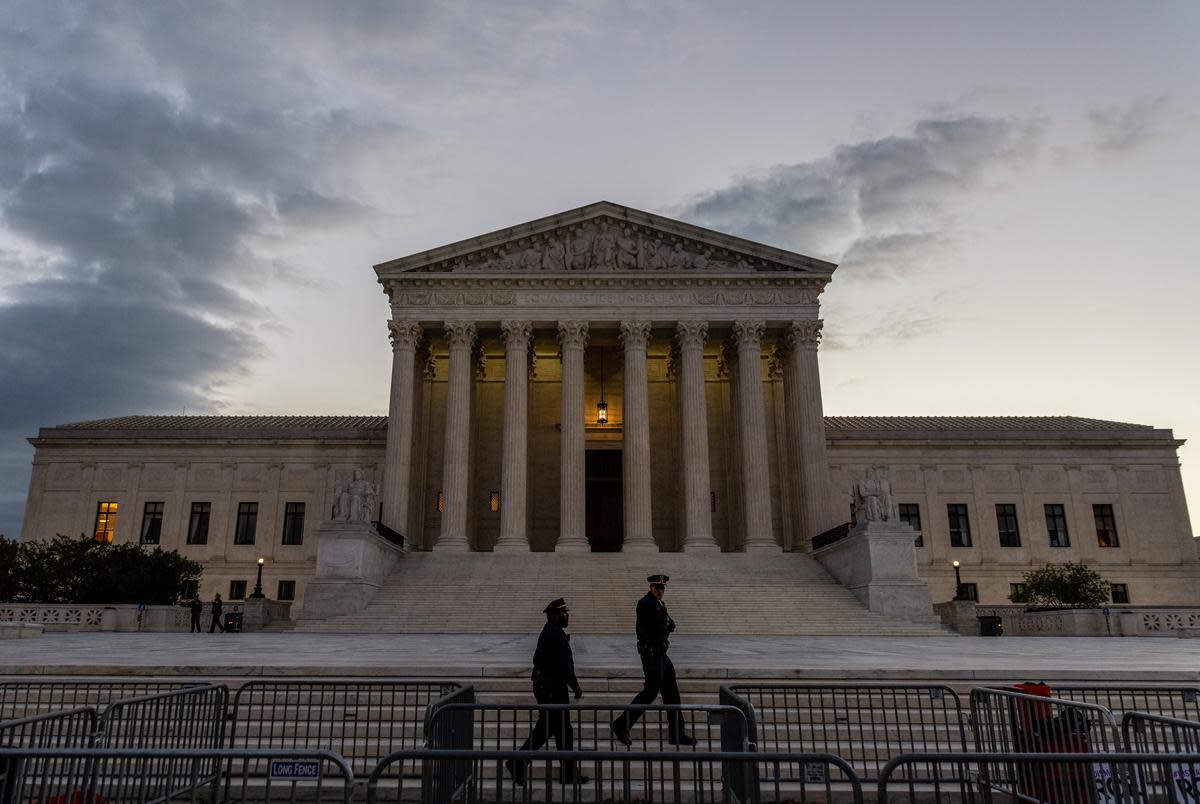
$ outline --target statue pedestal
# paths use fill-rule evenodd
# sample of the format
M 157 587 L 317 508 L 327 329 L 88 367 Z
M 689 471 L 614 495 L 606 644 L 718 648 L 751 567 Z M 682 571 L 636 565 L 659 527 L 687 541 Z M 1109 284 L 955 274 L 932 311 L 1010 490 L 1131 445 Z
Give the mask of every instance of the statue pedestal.
M 316 577 L 306 586 L 303 604 L 298 619 L 322 619 L 355 612 L 364 608 L 385 581 L 404 551 L 379 535 L 369 522 L 331 520 L 323 523 L 316 529 L 317 547 Z
M 820 561 L 830 573 L 873 612 L 915 620 L 936 619 L 932 605 L 927 583 L 918 576 L 914 543 L 916 534 L 907 523 L 873 521 L 856 527 L 843 539 L 813 551 L 812 555 Z

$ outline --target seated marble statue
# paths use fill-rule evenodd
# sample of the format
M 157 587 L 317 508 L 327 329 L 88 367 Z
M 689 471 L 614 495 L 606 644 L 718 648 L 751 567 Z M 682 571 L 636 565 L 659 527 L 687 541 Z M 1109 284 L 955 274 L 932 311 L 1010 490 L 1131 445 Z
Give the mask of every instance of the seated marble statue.
M 357 468 L 353 471 L 351 483 L 337 487 L 335 491 L 335 503 L 333 519 L 337 521 L 362 522 L 368 523 L 372 522 L 377 509 L 378 491 L 377 485 L 365 479 L 363 471 Z
M 873 468 L 867 471 L 864 477 L 854 485 L 854 501 L 858 524 L 894 521 L 898 519 L 895 502 L 888 478 L 885 473 Z

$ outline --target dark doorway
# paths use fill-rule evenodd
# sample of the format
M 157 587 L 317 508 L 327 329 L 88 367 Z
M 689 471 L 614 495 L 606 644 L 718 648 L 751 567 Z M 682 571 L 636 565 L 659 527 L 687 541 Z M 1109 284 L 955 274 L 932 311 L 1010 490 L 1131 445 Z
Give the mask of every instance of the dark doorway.
M 585 454 L 586 500 L 586 535 L 593 552 L 620 552 L 623 542 L 623 511 L 622 452 L 618 450 L 587 450 Z

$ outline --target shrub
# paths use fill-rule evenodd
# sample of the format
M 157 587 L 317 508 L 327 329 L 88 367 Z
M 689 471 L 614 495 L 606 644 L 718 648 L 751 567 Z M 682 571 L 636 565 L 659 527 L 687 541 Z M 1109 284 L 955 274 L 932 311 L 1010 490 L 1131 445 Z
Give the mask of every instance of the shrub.
M 1067 563 L 1059 565 L 1050 564 L 1026 572 L 1023 579 L 1023 593 L 1010 596 L 1011 602 L 1050 607 L 1069 607 L 1092 608 L 1099 607 L 1109 599 L 1110 585 L 1099 573 L 1080 563 Z
M 0 544 L 0 600 L 15 602 L 107 604 L 144 603 L 150 605 L 170 605 L 192 596 L 198 587 L 203 566 L 175 552 L 129 544 L 114 545 L 95 541 L 84 536 L 76 538 L 58 535 L 52 541 L 16 543 L 14 548 Z

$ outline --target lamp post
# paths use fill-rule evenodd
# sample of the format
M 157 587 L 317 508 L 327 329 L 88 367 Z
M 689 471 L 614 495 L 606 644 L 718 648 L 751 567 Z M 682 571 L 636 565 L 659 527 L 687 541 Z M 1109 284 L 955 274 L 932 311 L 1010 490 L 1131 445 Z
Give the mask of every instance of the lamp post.
M 257 577 L 255 586 L 253 592 L 249 596 L 249 598 L 256 599 L 264 598 L 262 586 L 262 578 L 263 566 L 265 562 L 265 558 L 261 557 L 257 561 Z
M 961 580 L 960 561 L 956 559 L 951 562 L 955 572 L 956 584 L 956 590 L 954 598 L 955 601 L 959 601 L 964 600 L 963 591 L 963 585 Z

